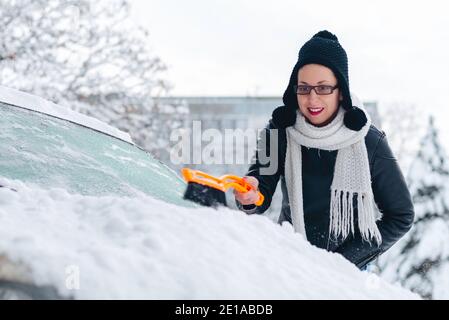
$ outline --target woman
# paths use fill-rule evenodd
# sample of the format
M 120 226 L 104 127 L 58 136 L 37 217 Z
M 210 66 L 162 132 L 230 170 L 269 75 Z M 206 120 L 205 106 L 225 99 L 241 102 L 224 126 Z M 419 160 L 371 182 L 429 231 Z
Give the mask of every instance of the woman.
M 283 98 L 284 106 L 276 108 L 259 142 L 254 164 L 250 168 L 245 180 L 266 196 L 263 205 L 257 208 L 254 204 L 258 198 L 256 191 L 244 193 L 235 192 L 236 202 L 240 209 L 248 213 L 263 213 L 270 205 L 273 194 L 280 178 L 283 197 L 283 202 L 279 222 L 287 221 L 312 244 L 329 251 L 339 253 L 361 269 L 388 249 L 410 229 L 414 218 L 413 204 L 402 174 L 383 133 L 373 126 L 367 113 L 359 106 L 354 106 L 350 95 L 347 56 L 336 36 L 327 31 L 320 31 L 304 44 L 300 51 Z M 270 154 L 270 138 L 277 131 L 276 149 Z M 263 169 L 277 164 L 275 173 L 266 174 Z M 269 155 L 270 163 L 261 161 L 262 155 Z

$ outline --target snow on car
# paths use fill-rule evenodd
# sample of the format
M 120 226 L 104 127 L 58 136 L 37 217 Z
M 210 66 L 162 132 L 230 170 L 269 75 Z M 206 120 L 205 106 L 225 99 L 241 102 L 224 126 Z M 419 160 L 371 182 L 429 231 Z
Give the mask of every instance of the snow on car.
M 98 121 L 36 97 L 0 86 L 0 296 L 7 297 L 99 299 L 398 299 L 420 299 L 417 295 L 382 280 L 373 274 L 360 271 L 341 256 L 312 246 L 288 224 L 279 225 L 264 216 L 250 215 L 223 207 L 216 209 L 201 207 L 182 198 L 186 186 L 180 176 L 133 143 L 127 134 Z

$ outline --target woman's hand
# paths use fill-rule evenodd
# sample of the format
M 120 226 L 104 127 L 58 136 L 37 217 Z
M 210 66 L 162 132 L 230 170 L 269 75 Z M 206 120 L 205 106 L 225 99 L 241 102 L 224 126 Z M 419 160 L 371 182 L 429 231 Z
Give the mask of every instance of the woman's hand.
M 250 176 L 246 176 L 242 179 L 246 182 L 251 185 L 254 189 L 243 193 L 239 192 L 234 189 L 234 193 L 235 197 L 236 200 L 243 205 L 249 205 L 254 204 L 259 200 L 259 196 L 257 192 L 258 190 L 259 181 L 254 177 Z

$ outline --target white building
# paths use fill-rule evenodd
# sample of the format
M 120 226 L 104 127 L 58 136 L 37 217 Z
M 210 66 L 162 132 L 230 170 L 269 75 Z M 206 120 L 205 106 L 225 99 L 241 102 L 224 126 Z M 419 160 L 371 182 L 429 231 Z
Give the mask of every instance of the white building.
M 277 107 L 283 105 L 282 97 L 165 97 L 156 99 L 162 103 L 173 104 L 185 103 L 189 108 L 191 120 L 199 120 L 212 121 L 216 123 L 216 128 L 261 128 L 267 123 L 271 116 L 272 111 Z M 379 128 L 381 127 L 380 119 L 377 107 L 377 102 L 371 101 L 367 102 L 363 102 L 365 108 L 370 114 L 374 124 Z

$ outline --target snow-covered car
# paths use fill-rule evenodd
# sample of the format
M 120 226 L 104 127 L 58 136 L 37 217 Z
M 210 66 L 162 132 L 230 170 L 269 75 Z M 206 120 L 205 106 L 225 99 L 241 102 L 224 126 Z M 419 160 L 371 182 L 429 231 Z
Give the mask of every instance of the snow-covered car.
M 127 134 L 89 117 L 65 109 L 37 97 L 0 86 L 0 178 L 0 187 L 19 192 L 10 186 L 7 180 L 16 180 L 45 188 L 58 188 L 77 194 L 95 196 L 133 196 L 142 193 L 167 202 L 193 207 L 191 203 L 181 199 L 186 184 L 169 168 L 135 145 Z M 38 288 L 27 282 L 25 273 L 18 268 L 4 255 L 0 255 L 0 297 L 13 296 L 47 297 L 56 296 L 50 288 Z
M 360 271 L 343 257 L 312 246 L 288 224 L 279 225 L 264 216 L 250 215 L 223 207 L 217 209 L 201 207 L 182 198 L 186 185 L 179 175 L 134 144 L 128 135 L 97 120 L 74 112 L 40 98 L 0 86 L 0 297 L 6 298 L 153 299 L 414 299 L 419 297 L 402 288 L 389 284 L 372 274 Z

